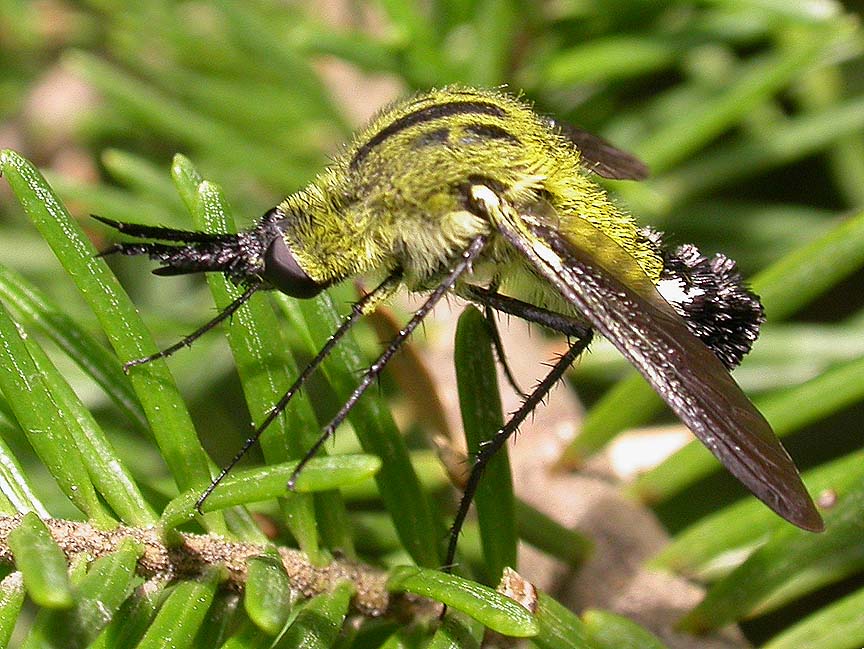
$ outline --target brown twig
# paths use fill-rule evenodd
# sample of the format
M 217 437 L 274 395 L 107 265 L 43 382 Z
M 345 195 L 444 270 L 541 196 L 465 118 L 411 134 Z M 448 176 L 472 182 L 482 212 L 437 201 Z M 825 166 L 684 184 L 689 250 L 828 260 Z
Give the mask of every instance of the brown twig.
M 147 579 L 161 577 L 169 579 L 190 578 L 201 574 L 209 567 L 220 565 L 227 569 L 228 575 L 226 586 L 238 590 L 243 588 L 247 575 L 247 560 L 265 552 L 265 546 L 249 543 L 231 541 L 215 535 L 178 534 L 179 544 L 166 546 L 155 528 L 141 528 L 119 527 L 109 530 L 98 529 L 85 522 L 57 519 L 48 519 L 43 521 L 70 562 L 81 557 L 95 559 L 115 551 L 123 539 L 132 539 L 143 547 L 144 551 L 138 562 L 138 573 Z M 337 559 L 325 567 L 313 566 L 303 553 L 295 549 L 280 547 L 278 551 L 293 587 L 304 596 L 309 597 L 330 590 L 336 583 L 347 580 L 355 585 L 354 607 L 359 613 L 369 616 L 382 616 L 393 604 L 385 586 L 386 573 L 377 568 L 343 559 Z M 15 564 L 8 543 L 9 533 L 17 527 L 21 520 L 21 516 L 0 516 L 0 563 Z

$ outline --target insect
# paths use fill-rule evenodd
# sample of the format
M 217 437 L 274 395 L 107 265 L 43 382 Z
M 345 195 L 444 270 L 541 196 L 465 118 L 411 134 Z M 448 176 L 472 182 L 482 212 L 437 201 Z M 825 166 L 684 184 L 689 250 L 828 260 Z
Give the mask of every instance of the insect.
M 498 91 L 450 87 L 418 95 L 385 108 L 314 182 L 267 212 L 253 228 L 239 234 L 216 234 L 138 225 L 97 218 L 127 236 L 155 241 L 116 243 L 108 252 L 147 256 L 161 263 L 158 276 L 219 271 L 247 289 L 219 315 L 181 343 L 128 366 L 166 356 L 227 318 L 259 289 L 274 289 L 298 298 L 309 298 L 341 280 L 374 272 L 384 279 L 364 296 L 231 463 L 200 498 L 199 505 L 287 403 L 350 327 L 399 289 L 428 294 L 425 302 L 367 371 L 295 471 L 288 487 L 422 320 L 443 296 L 451 292 L 492 312 L 509 314 L 568 335 L 573 343 L 503 428 L 477 452 L 452 531 L 446 566 L 453 561 L 458 534 L 486 464 L 586 348 L 594 331 L 606 337 L 641 373 L 678 416 L 734 476 L 775 512 L 795 525 L 815 532 L 823 528 L 821 519 L 793 463 L 768 424 L 729 375 L 755 341 L 764 316 L 759 300 L 745 285 L 734 263 L 721 254 L 707 259 L 693 246 L 668 247 L 659 233 L 639 226 L 612 202 L 591 176 L 639 180 L 648 173 L 642 162 L 597 137 L 536 113 L 526 102 Z

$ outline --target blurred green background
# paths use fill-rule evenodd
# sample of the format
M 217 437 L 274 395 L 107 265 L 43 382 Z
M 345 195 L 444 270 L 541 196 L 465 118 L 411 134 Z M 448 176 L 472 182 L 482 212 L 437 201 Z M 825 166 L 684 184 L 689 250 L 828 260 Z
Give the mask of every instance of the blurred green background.
M 314 177 L 353 130 L 385 103 L 416 90 L 454 83 L 507 87 L 533 101 L 539 110 L 597 133 L 646 160 L 653 174 L 645 183 L 607 183 L 619 203 L 678 242 L 694 242 L 707 252 L 723 251 L 736 260 L 764 299 L 769 320 L 762 337 L 735 376 L 766 414 L 808 477 L 813 496 L 838 503 L 826 512 L 830 529 L 820 537 L 797 532 L 749 499 L 734 504 L 745 492 L 698 448 L 689 446 L 624 489 L 652 504 L 676 542 L 657 564 L 716 582 L 709 601 L 690 618 L 693 628 L 740 620 L 753 643 L 774 647 L 858 647 L 864 643 L 864 616 L 854 614 L 864 595 L 860 497 L 864 359 L 864 62 L 858 3 L 815 0 L 591 1 L 460 0 L 341 2 L 88 2 L 2 0 L 0 4 L 0 148 L 15 149 L 39 167 L 99 248 L 112 236 L 86 217 L 90 212 L 125 220 L 190 228 L 189 213 L 168 174 L 174 153 L 185 154 L 206 179 L 219 183 L 243 227 Z M 625 429 L 673 419 L 621 358 L 600 343 L 572 375 L 573 383 L 589 408 L 581 436 L 560 460 L 576 467 Z M 242 442 L 250 417 L 233 359 L 215 334 L 170 364 L 206 448 L 221 464 Z M 4 183 L 0 183 L 0 263 L 43 292 L 84 329 L 102 338 L 100 326 Z M 153 279 L 145 261 L 110 261 L 159 343 L 167 345 L 214 313 L 202 278 Z M 159 449 L 127 422 L 136 409 L 125 413 L 68 356 L 47 345 L 59 368 L 102 425 L 155 506 L 175 492 Z M 53 516 L 81 517 L 44 470 L 6 406 L 3 433 Z M 427 464 L 431 484 L 449 521 L 444 479 L 419 428 L 402 416 L 411 447 Z M 319 418 L 338 401 L 337 391 L 322 380 L 312 386 Z M 297 329 L 280 325 L 279 343 L 308 357 Z M 371 330 L 361 329 L 358 343 L 368 357 L 379 348 Z M 372 544 L 360 554 L 373 561 L 395 549 Z M 400 378 L 388 375 L 381 384 L 384 395 L 399 393 Z M 340 309 L 355 293 L 348 285 L 335 298 Z M 7 305 L 37 339 L 40 329 Z M 738 568 L 751 551 L 764 544 L 752 560 Z

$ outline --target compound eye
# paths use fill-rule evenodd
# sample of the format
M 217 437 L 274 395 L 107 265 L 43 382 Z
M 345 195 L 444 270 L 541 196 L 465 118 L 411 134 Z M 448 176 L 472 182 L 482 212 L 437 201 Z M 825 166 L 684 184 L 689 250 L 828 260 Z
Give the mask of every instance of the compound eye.
M 321 292 L 326 286 L 311 279 L 297 262 L 292 252 L 281 236 L 276 236 L 264 254 L 263 260 L 264 264 L 263 277 L 271 283 L 278 290 L 292 297 L 301 298 L 311 298 Z

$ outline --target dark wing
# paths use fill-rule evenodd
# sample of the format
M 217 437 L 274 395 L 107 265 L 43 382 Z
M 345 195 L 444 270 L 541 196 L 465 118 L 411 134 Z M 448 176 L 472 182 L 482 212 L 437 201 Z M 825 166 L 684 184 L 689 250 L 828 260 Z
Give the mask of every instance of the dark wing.
M 544 218 L 524 214 L 525 234 L 505 223 L 497 224 L 502 235 L 527 258 L 539 274 L 547 279 L 603 335 L 632 363 L 679 417 L 722 463 L 735 476 L 755 495 L 783 518 L 802 528 L 817 531 L 823 528 L 822 520 L 802 482 L 796 467 L 764 418 L 746 396 L 716 356 L 688 330 L 686 323 L 658 293 L 653 284 L 629 254 L 587 221 L 576 219 L 566 224 L 567 232 L 549 226 Z M 554 210 L 550 204 L 544 203 L 537 210 Z
M 573 143 L 580 151 L 582 158 L 582 164 L 586 169 L 606 178 L 624 180 L 644 180 L 649 174 L 648 166 L 631 154 L 619 149 L 604 139 L 571 125 L 554 121 L 554 125 L 558 132 Z

